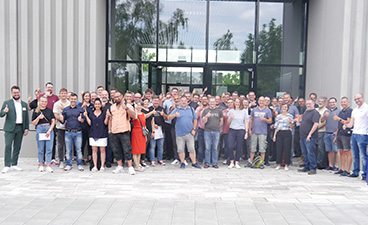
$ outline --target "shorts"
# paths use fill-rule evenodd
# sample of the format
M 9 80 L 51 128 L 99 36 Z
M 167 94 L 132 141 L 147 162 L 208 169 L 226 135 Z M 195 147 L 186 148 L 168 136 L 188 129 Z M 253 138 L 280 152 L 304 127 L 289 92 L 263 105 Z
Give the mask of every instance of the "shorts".
M 89 140 L 89 142 L 90 146 L 97 147 L 106 147 L 107 145 L 107 138 L 103 138 L 95 139 L 90 137 Z
M 261 153 L 265 153 L 267 148 L 267 135 L 263 134 L 252 134 L 251 139 L 251 152 L 256 152 L 257 150 L 257 142 L 259 146 L 259 152 Z
M 178 153 L 184 152 L 185 150 L 185 146 L 187 146 L 188 152 L 195 152 L 194 143 L 194 137 L 190 132 L 189 134 L 182 136 L 176 136 L 176 141 L 177 149 Z
M 342 150 L 346 151 L 351 150 L 351 147 L 350 136 L 337 136 L 337 138 L 336 142 L 339 150 Z
M 336 143 L 334 142 L 333 141 L 336 136 L 331 133 L 325 133 L 324 139 L 325 143 L 325 148 L 326 152 L 332 151 L 334 152 L 338 152 L 338 147 Z

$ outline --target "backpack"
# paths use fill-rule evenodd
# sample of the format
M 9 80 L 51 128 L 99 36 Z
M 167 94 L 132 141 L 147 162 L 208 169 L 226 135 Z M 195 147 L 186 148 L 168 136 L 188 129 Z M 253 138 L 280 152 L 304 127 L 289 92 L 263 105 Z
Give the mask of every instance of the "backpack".
M 259 152 L 257 152 L 253 160 L 252 166 L 250 167 L 254 168 L 258 168 L 262 165 L 263 161 L 261 156 Z

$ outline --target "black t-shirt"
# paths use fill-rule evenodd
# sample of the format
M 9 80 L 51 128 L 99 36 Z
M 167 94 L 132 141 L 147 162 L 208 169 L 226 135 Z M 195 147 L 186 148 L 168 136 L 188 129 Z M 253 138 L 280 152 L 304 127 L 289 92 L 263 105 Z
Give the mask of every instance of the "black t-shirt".
M 338 131 L 337 136 L 351 136 L 352 131 L 351 128 L 346 128 L 344 131 L 343 126 L 343 125 L 340 121 L 338 124 Z M 353 110 L 349 107 L 347 109 L 343 110 L 342 109 L 338 115 L 338 117 L 339 117 L 343 120 L 348 120 L 346 119 L 351 118 L 351 115 Z
M 41 113 L 42 112 L 44 116 L 44 118 L 39 120 L 38 124 L 36 125 L 41 124 L 51 124 L 52 120 L 53 119 L 55 118 L 54 114 L 52 110 L 48 108 L 47 108 L 43 110 L 40 110 L 39 114 L 34 111 L 32 115 L 32 121 L 34 121 Z
M 107 111 L 108 110 L 109 110 L 112 104 L 109 102 L 107 102 L 103 108 L 102 106 L 102 111 L 106 113 Z
M 32 110 L 36 109 L 38 104 L 38 100 L 36 99 L 35 99 L 29 103 L 29 106 L 31 110 Z
M 198 107 L 198 103 L 191 101 L 189 104 L 189 106 L 193 108 L 194 110 Z
M 314 109 L 315 110 L 305 111 L 304 115 L 303 113 L 302 121 L 300 127 L 300 138 L 302 139 L 307 138 L 308 135 L 312 128 L 314 124 L 315 123 L 319 123 L 319 121 L 320 115 L 318 111 Z M 318 138 L 318 130 L 317 128 L 313 134 L 312 133 L 312 138 Z
M 165 110 L 160 106 L 159 106 L 155 109 L 156 113 L 150 117 L 150 122 L 154 116 L 154 118 L 155 124 L 159 126 L 163 126 L 164 124 L 164 120 L 163 116 L 161 116 L 160 112 Z M 153 111 L 154 107 L 153 106 L 149 107 L 149 109 L 150 112 Z
M 152 128 L 151 124 L 152 118 L 152 114 L 150 117 L 146 118 L 146 126 L 149 131 L 152 132 Z M 152 111 L 151 108 L 151 106 L 148 110 L 148 111 L 144 109 L 140 110 L 145 114 L 147 114 L 151 112 Z

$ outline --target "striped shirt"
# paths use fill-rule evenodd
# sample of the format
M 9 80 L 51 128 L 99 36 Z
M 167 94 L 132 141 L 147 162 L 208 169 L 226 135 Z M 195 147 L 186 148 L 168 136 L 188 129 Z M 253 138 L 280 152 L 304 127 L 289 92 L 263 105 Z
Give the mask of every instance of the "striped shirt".
M 284 118 L 282 114 L 280 114 L 278 115 L 275 120 L 275 129 L 280 130 L 292 130 L 291 125 L 288 120 L 289 119 L 290 119 L 293 121 L 290 123 L 294 123 L 293 120 L 293 115 L 292 115 L 289 113 L 287 113 L 287 114 Z

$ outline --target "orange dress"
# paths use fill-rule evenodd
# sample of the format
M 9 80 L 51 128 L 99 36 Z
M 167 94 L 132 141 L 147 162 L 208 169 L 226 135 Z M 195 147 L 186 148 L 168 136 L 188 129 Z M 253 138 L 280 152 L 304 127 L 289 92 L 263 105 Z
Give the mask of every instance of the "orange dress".
M 133 120 L 133 128 L 131 136 L 132 152 L 132 154 L 145 154 L 146 152 L 146 139 L 144 135 L 143 134 L 142 128 L 140 122 L 138 119 L 138 118 Z M 146 122 L 145 115 L 143 112 L 142 114 L 138 115 L 140 119 L 142 124 L 145 128 L 146 125 Z

